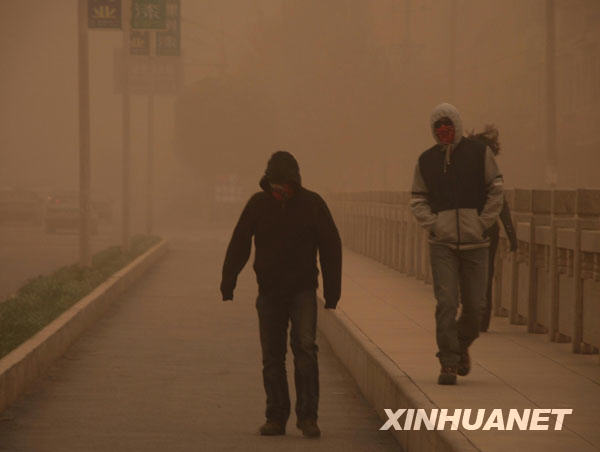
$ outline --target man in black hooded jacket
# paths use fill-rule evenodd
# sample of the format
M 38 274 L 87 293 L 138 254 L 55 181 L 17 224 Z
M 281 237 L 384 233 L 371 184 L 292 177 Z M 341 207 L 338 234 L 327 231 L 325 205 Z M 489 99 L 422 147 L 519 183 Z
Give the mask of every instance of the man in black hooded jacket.
M 221 290 L 224 301 L 232 300 L 237 277 L 249 258 L 253 235 L 255 244 L 254 268 L 259 288 L 256 306 L 258 312 L 263 364 L 263 380 L 267 398 L 266 423 L 259 429 L 262 435 L 283 435 L 290 412 L 290 403 L 285 364 L 288 324 L 291 320 L 291 347 L 294 354 L 297 425 L 305 436 L 315 437 L 320 435 L 317 419 L 319 388 L 316 335 L 318 271 L 316 263 L 317 249 L 323 274 L 323 289 L 326 309 L 335 309 L 341 293 L 341 241 L 336 227 L 325 201 L 316 193 L 302 187 L 298 164 L 290 152 L 278 151 L 271 156 L 264 176 L 259 183 L 262 191 L 253 195 L 247 203 L 235 228 L 227 250 L 222 275 Z

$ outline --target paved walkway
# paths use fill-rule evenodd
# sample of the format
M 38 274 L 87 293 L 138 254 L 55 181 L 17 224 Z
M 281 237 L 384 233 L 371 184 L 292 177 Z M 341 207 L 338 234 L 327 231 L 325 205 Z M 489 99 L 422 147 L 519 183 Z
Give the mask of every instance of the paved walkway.
M 391 358 L 439 408 L 573 408 L 573 414 L 565 418 L 566 424 L 563 431 L 470 431 L 465 434 L 480 450 L 487 452 L 526 449 L 530 451 L 588 451 L 600 449 L 600 368 L 597 355 L 575 355 L 570 352 L 570 344 L 549 343 L 544 335 L 525 334 L 523 327 L 509 325 L 506 319 L 494 318 L 489 333 L 483 333 L 470 349 L 474 367 L 468 377 L 460 377 L 458 386 L 440 386 L 436 384 L 439 369 L 436 357 L 433 287 L 399 273 L 349 250 L 345 250 L 343 296 L 339 306 L 361 330 Z
M 256 432 L 264 417 L 264 395 L 260 373 L 260 351 L 254 301 L 256 286 L 250 266 L 245 269 L 233 303 L 222 303 L 217 290 L 227 237 L 222 232 L 173 239 L 170 254 L 149 272 L 143 280 L 112 307 L 100 321 L 84 334 L 33 388 L 0 416 L 0 450 L 13 452 L 84 451 L 297 451 L 398 451 L 398 446 L 390 433 L 377 431 L 382 423 L 324 341 L 320 341 L 321 391 L 320 425 L 324 436 L 317 440 L 303 438 L 295 427 L 295 417 L 290 418 L 286 437 L 261 437 Z

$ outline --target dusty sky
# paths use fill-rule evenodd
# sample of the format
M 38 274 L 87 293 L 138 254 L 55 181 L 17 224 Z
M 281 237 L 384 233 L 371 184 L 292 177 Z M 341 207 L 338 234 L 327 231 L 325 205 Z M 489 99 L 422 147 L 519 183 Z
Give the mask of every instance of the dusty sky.
M 282 147 L 297 155 L 306 184 L 324 190 L 407 189 L 416 156 L 433 144 L 428 125 L 429 111 L 440 101 L 451 101 L 462 111 L 466 129 L 481 128 L 486 123 L 498 124 L 503 150 L 499 161 L 508 186 L 547 188 L 546 159 L 546 127 L 545 2 L 538 0 L 517 1 L 433 0 L 329 1 L 306 0 L 200 1 L 182 0 L 182 40 L 185 87 L 178 98 L 164 95 L 156 99 L 157 182 L 162 196 L 192 194 L 218 176 L 232 174 L 254 187 L 270 152 Z M 34 187 L 75 187 L 77 183 L 77 38 L 75 0 L 24 0 L 0 3 L 0 172 L 1 184 Z M 596 169 L 599 163 L 600 139 L 595 130 L 600 114 L 600 3 L 594 0 L 556 1 L 556 72 L 558 187 L 600 187 Z M 92 31 L 90 35 L 93 188 L 118 194 L 120 177 L 120 97 L 114 94 L 113 52 L 121 43 L 120 32 Z M 132 96 L 132 139 L 135 191 L 141 192 L 147 133 L 146 96 Z

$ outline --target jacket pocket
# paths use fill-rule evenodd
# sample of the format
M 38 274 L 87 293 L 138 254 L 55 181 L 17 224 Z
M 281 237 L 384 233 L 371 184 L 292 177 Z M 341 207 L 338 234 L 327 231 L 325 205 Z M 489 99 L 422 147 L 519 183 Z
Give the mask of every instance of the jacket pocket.
M 483 224 L 476 209 L 459 209 L 460 240 L 461 243 L 476 243 L 486 241 L 483 236 L 484 230 Z
M 434 240 L 442 242 L 457 242 L 458 238 L 457 231 L 456 210 L 451 209 L 438 212 L 436 221 L 433 226 L 431 231 L 433 235 Z

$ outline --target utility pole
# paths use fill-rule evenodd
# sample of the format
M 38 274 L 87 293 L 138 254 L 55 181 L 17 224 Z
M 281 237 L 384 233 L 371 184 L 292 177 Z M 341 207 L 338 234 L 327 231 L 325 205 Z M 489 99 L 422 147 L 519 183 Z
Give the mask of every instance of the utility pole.
M 546 146 L 547 152 L 546 175 L 546 179 L 548 186 L 552 189 L 556 188 L 557 182 L 557 163 L 556 140 L 556 81 L 555 58 L 555 5 L 554 0 L 546 0 L 546 45 L 545 49 L 546 53 L 545 63 L 546 81 Z
M 123 72 L 122 113 L 122 239 L 121 246 L 123 252 L 128 252 L 130 248 L 131 212 L 130 205 L 131 199 L 130 176 L 131 157 L 130 140 L 130 105 L 129 82 L 130 37 L 130 28 L 131 6 L 130 0 L 122 0 L 122 26 L 123 40 L 122 44 L 123 52 L 123 60 L 122 64 Z
M 91 181 L 90 146 L 90 110 L 89 87 L 89 58 L 87 12 L 87 0 L 77 0 L 78 10 L 78 78 L 79 124 L 79 199 L 80 213 L 79 236 L 79 264 L 83 267 L 91 267 L 90 224 L 90 193 Z

